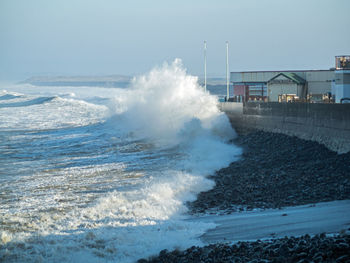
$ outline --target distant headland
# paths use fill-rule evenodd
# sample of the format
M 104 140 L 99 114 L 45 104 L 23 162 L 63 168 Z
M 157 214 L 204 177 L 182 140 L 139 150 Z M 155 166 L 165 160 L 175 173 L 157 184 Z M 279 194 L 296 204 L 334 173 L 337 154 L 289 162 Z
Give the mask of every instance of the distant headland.
M 131 76 L 117 75 L 110 75 L 106 76 L 38 76 L 29 78 L 21 82 L 23 84 L 29 84 L 37 86 L 92 86 L 115 87 L 124 87 L 128 86 L 132 78 Z

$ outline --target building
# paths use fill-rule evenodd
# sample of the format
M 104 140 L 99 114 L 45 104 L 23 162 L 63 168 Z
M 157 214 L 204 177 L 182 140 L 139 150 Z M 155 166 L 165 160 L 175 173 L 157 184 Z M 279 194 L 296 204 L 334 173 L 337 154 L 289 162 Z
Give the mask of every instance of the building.
M 335 94 L 335 102 L 339 103 L 344 101 L 342 100 L 345 100 L 350 101 L 350 56 L 336 56 L 335 59 L 336 66 L 335 71 L 335 80 L 334 78 L 332 93 Z
M 268 98 L 269 101 L 290 101 L 301 98 L 306 98 L 306 89 L 305 80 L 294 73 L 284 72 L 286 73 L 280 73 L 272 78 L 267 82 Z
M 307 101 L 322 101 L 326 95 L 330 95 L 332 91 L 332 81 L 334 81 L 335 69 L 328 70 L 313 70 L 277 71 L 259 71 L 237 72 L 231 72 L 230 81 L 233 85 L 234 99 L 238 101 L 260 100 L 267 101 Z

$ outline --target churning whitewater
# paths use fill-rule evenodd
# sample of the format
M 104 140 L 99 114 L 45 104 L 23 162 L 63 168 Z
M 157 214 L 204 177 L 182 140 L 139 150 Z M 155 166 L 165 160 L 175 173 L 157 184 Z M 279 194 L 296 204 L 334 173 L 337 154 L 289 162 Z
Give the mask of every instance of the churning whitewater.
M 240 149 L 228 142 L 235 135 L 226 116 L 217 109 L 218 98 L 203 91 L 195 77 L 187 75 L 178 58 L 171 65 L 166 63 L 161 67 L 155 68 L 146 75 L 134 78 L 129 88 L 83 87 L 39 87 L 24 84 L 2 87 L 0 93 L 0 259 L 7 262 L 104 262 L 108 261 L 129 262 L 155 254 L 164 249 L 184 248 L 201 243 L 198 237 L 214 224 L 187 221 L 185 202 L 194 200 L 199 192 L 211 189 L 214 183 L 205 177 L 235 160 L 240 155 Z

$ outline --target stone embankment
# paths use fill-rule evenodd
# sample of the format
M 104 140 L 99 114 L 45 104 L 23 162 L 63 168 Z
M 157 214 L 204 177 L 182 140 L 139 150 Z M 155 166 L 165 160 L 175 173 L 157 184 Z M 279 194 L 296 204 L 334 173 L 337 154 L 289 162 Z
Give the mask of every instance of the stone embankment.
M 220 106 L 230 119 L 233 127 L 240 132 L 244 132 L 252 130 L 261 130 L 269 132 L 280 133 L 298 137 L 302 139 L 316 141 L 324 145 L 330 149 L 339 153 L 345 153 L 350 151 L 350 104 L 336 104 L 314 103 L 283 103 L 271 102 L 267 103 L 263 102 L 248 102 L 243 104 L 241 103 L 221 103 Z

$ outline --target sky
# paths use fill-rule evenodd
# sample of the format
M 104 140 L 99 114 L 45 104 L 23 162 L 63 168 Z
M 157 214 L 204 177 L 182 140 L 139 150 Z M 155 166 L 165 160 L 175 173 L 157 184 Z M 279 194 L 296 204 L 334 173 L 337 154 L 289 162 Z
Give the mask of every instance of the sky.
M 22 79 L 33 76 L 78 75 L 108 75 L 112 74 L 131 75 L 143 74 L 156 66 L 162 65 L 164 61 L 171 62 L 176 58 L 181 58 L 189 74 L 200 76 L 204 74 L 203 42 L 207 40 L 207 67 L 208 77 L 224 77 L 226 69 L 226 41 L 229 41 L 229 71 L 267 70 L 328 69 L 334 66 L 334 55 L 350 55 L 350 0 L 344 0 L 179 0 L 173 1 L 151 0 L 145 1 L 127 0 L 0 0 L 0 80 Z

